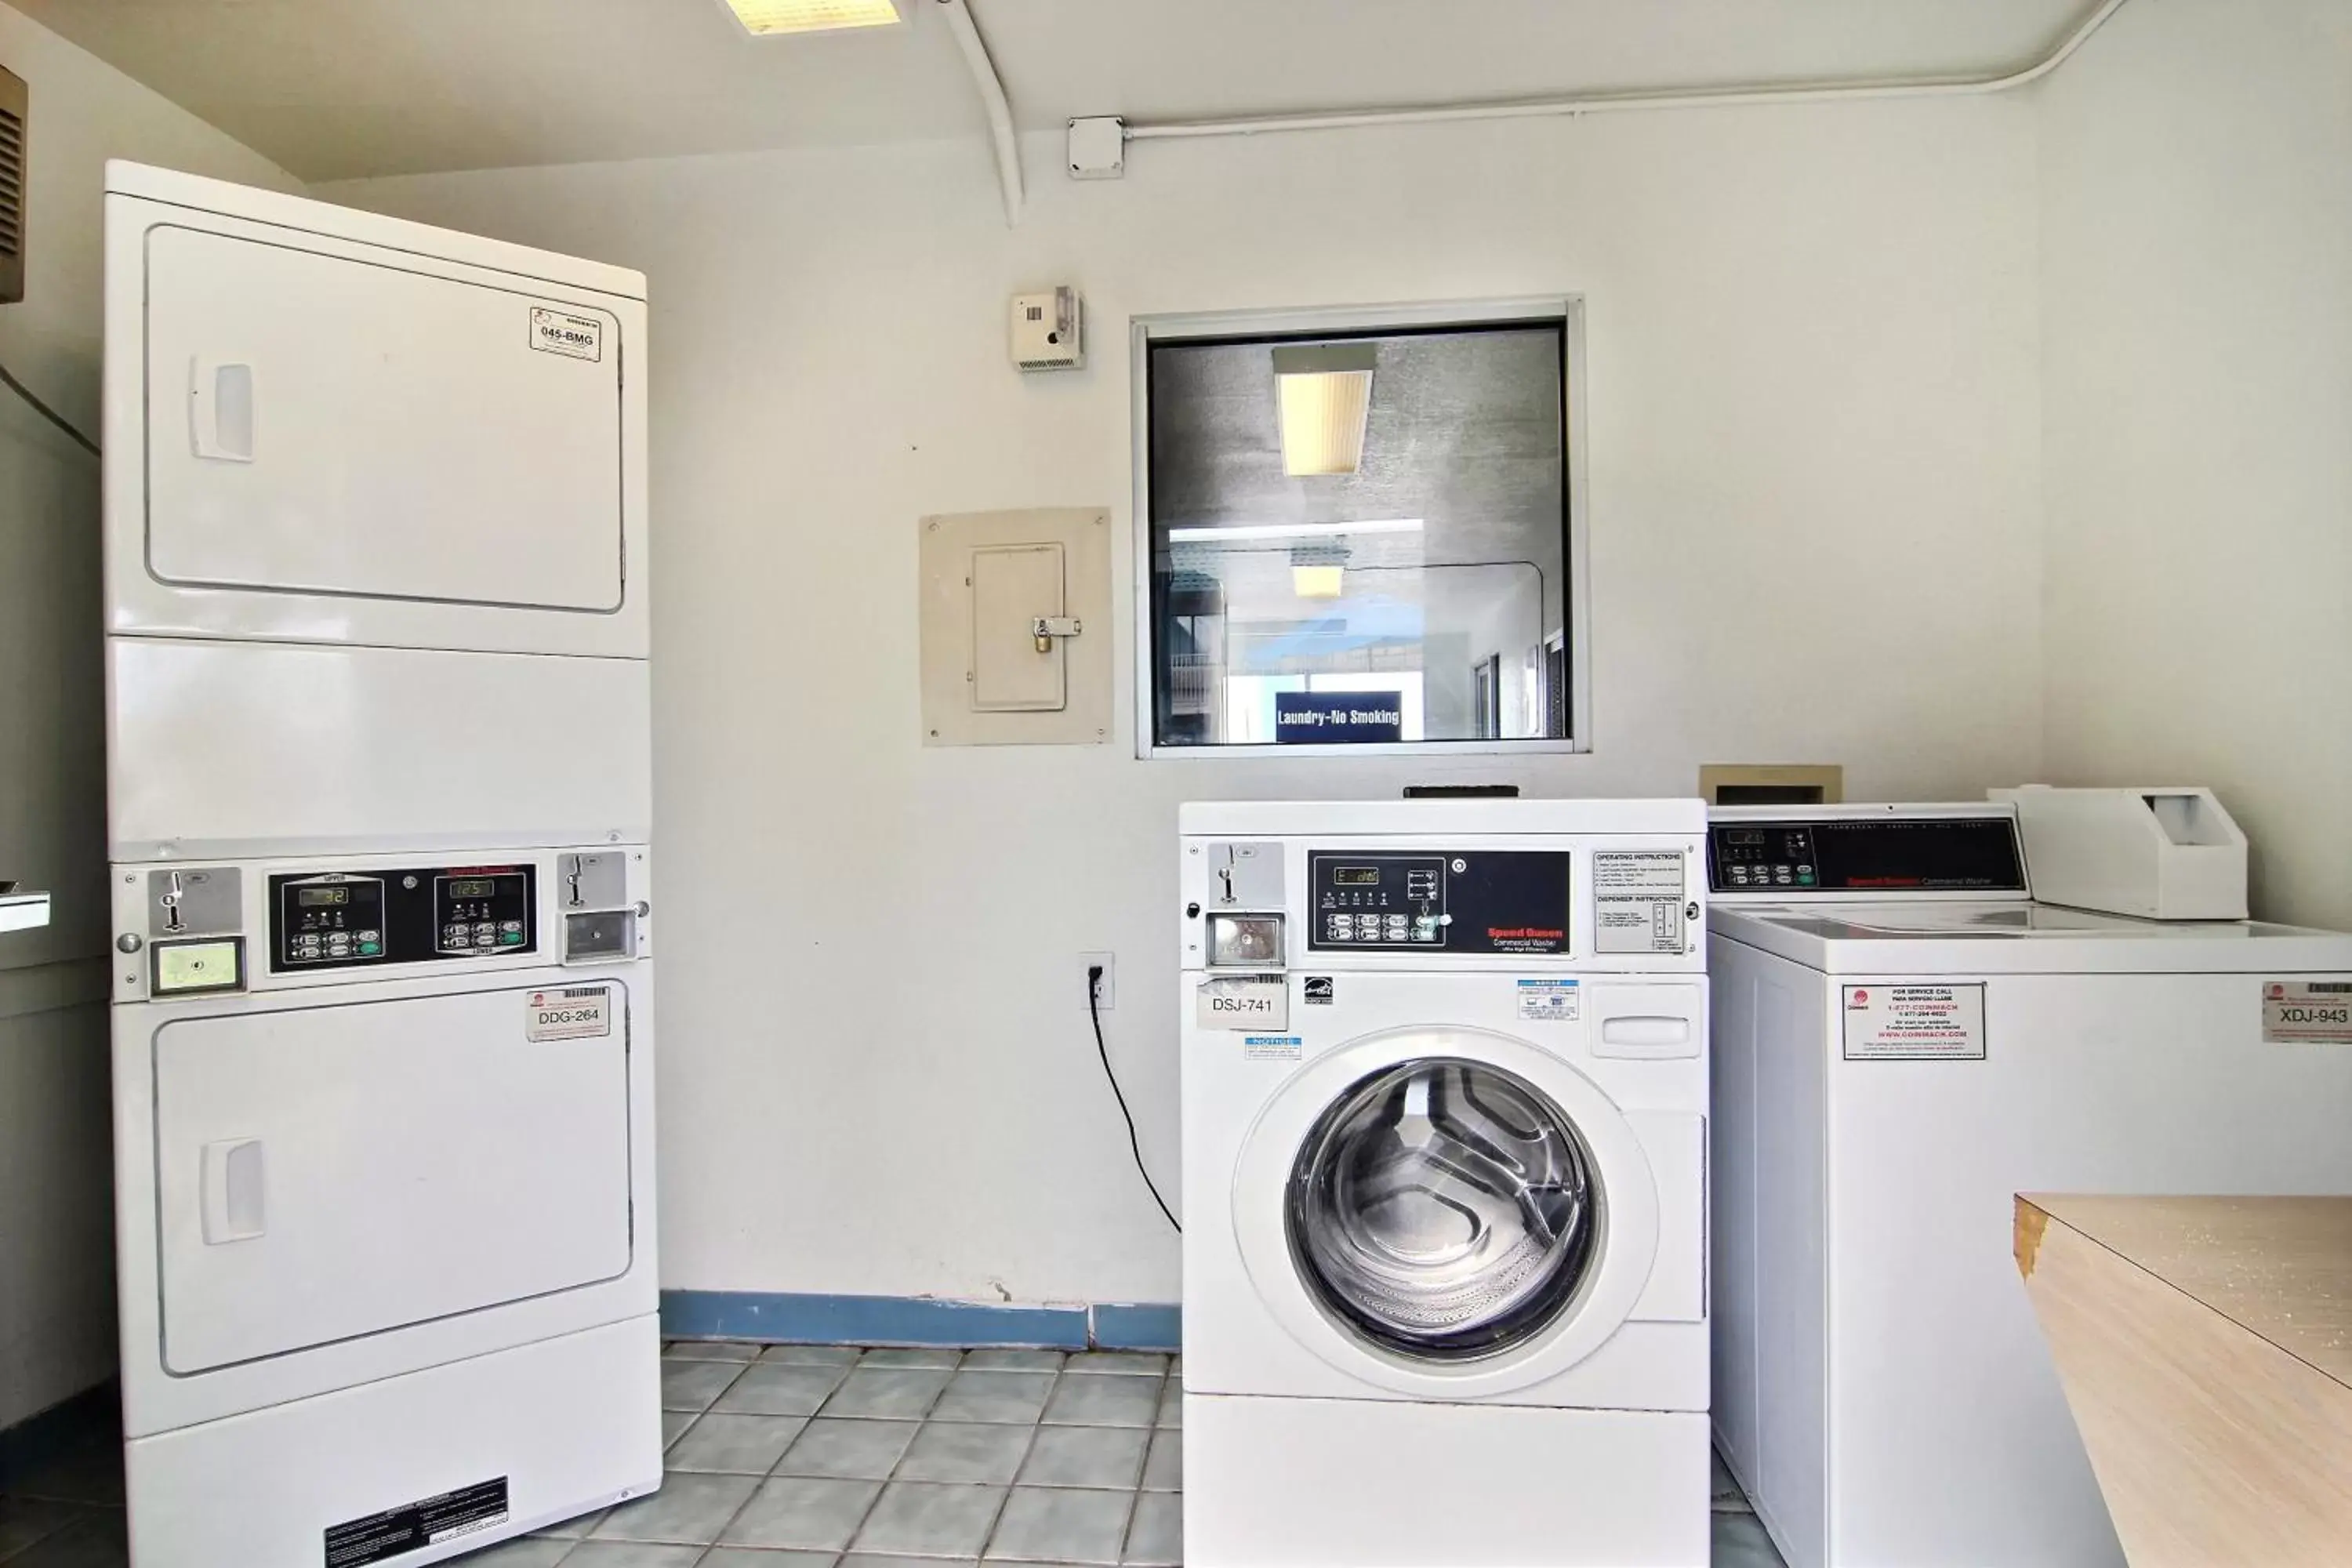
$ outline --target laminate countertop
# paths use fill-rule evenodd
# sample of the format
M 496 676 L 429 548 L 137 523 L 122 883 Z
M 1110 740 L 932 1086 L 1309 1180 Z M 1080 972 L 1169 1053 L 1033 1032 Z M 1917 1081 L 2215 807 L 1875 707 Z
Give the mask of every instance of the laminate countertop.
M 2201 1568 L 2259 1563 L 2270 1568 L 2352 1562 L 2352 1197 L 2019 1195 L 2015 1205 L 2014 1255 L 2133 1568 Z

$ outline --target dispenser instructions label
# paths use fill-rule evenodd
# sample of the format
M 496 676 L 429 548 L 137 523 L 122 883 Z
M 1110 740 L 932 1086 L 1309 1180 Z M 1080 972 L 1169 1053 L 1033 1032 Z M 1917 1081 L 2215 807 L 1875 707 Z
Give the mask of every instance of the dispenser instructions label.
M 1249 1035 L 1244 1038 L 1244 1057 L 1245 1060 L 1295 1062 L 1302 1058 L 1303 1037 L 1269 1035 Z
M 545 307 L 530 308 L 530 342 L 533 349 L 593 362 L 601 362 L 604 322 L 594 319 Z
M 1678 850 L 1600 852 L 1591 858 L 1596 914 L 1595 952 L 1601 953 L 1685 952 L 1685 852 Z
M 2263 1037 L 2265 1042 L 2352 1045 L 2352 982 L 2294 982 L 2271 981 L 2263 986 Z
M 527 994 L 526 1036 L 529 1040 L 535 1042 L 609 1036 L 611 1032 L 610 987 L 603 985 L 538 990 Z
M 1287 990 L 1284 975 L 1224 976 L 1203 981 L 1197 989 L 1196 1021 L 1201 1027 L 1236 1030 L 1286 1028 L 1287 1021 Z
M 1572 1022 L 1580 1018 L 1580 988 L 1579 980 L 1571 978 L 1523 979 L 1517 980 L 1517 1016 L 1523 1020 L 1555 1022 Z
M 324 1568 L 360 1568 L 503 1525 L 509 1519 L 509 1478 L 500 1477 L 328 1528 L 324 1532 Z
M 1987 1056 L 1984 983 L 1859 984 L 1843 986 L 1843 1058 L 1848 1060 L 1981 1060 Z

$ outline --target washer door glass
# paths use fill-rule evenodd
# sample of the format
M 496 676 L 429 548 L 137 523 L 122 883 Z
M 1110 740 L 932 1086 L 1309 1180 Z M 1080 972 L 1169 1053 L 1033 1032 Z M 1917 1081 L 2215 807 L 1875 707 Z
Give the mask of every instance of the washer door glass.
M 1289 1247 L 1302 1277 L 1326 1309 L 1359 1335 L 1382 1348 L 1422 1360 L 1456 1361 L 1500 1353 L 1542 1332 L 1572 1300 L 1593 1258 L 1600 1189 L 1590 1152 L 1565 1113 L 1528 1082 L 1489 1063 L 1432 1057 L 1391 1067 L 1360 1080 L 1330 1105 L 1307 1133 L 1293 1169 L 1285 1208 Z

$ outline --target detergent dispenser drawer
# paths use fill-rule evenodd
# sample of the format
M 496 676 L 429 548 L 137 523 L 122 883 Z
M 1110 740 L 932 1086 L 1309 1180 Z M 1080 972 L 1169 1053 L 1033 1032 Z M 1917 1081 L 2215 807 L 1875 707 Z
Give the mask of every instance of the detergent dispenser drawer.
M 174 1019 L 152 1037 L 163 1363 L 174 1373 L 196 1373 L 591 1284 L 626 1273 L 632 1254 L 626 987 L 616 984 L 583 1025 L 553 1031 L 538 1024 L 540 987 Z

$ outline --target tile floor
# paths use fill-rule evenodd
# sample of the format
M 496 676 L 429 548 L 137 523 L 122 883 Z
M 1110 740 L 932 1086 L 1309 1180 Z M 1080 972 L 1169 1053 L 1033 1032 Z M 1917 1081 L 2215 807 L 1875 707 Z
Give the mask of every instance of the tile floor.
M 663 1373 L 667 1479 L 659 1494 L 456 1560 L 471 1568 L 950 1568 L 973 1563 L 1173 1568 L 1181 1563 L 1181 1369 L 1164 1356 L 1140 1353 L 874 1349 L 677 1342 L 665 1348 Z M 94 1429 L 28 1474 L 0 1475 L 0 1564 L 7 1568 L 124 1568 L 118 1436 Z M 1780 1568 L 1780 1559 L 1718 1463 L 1713 1520 L 1715 1568 Z

